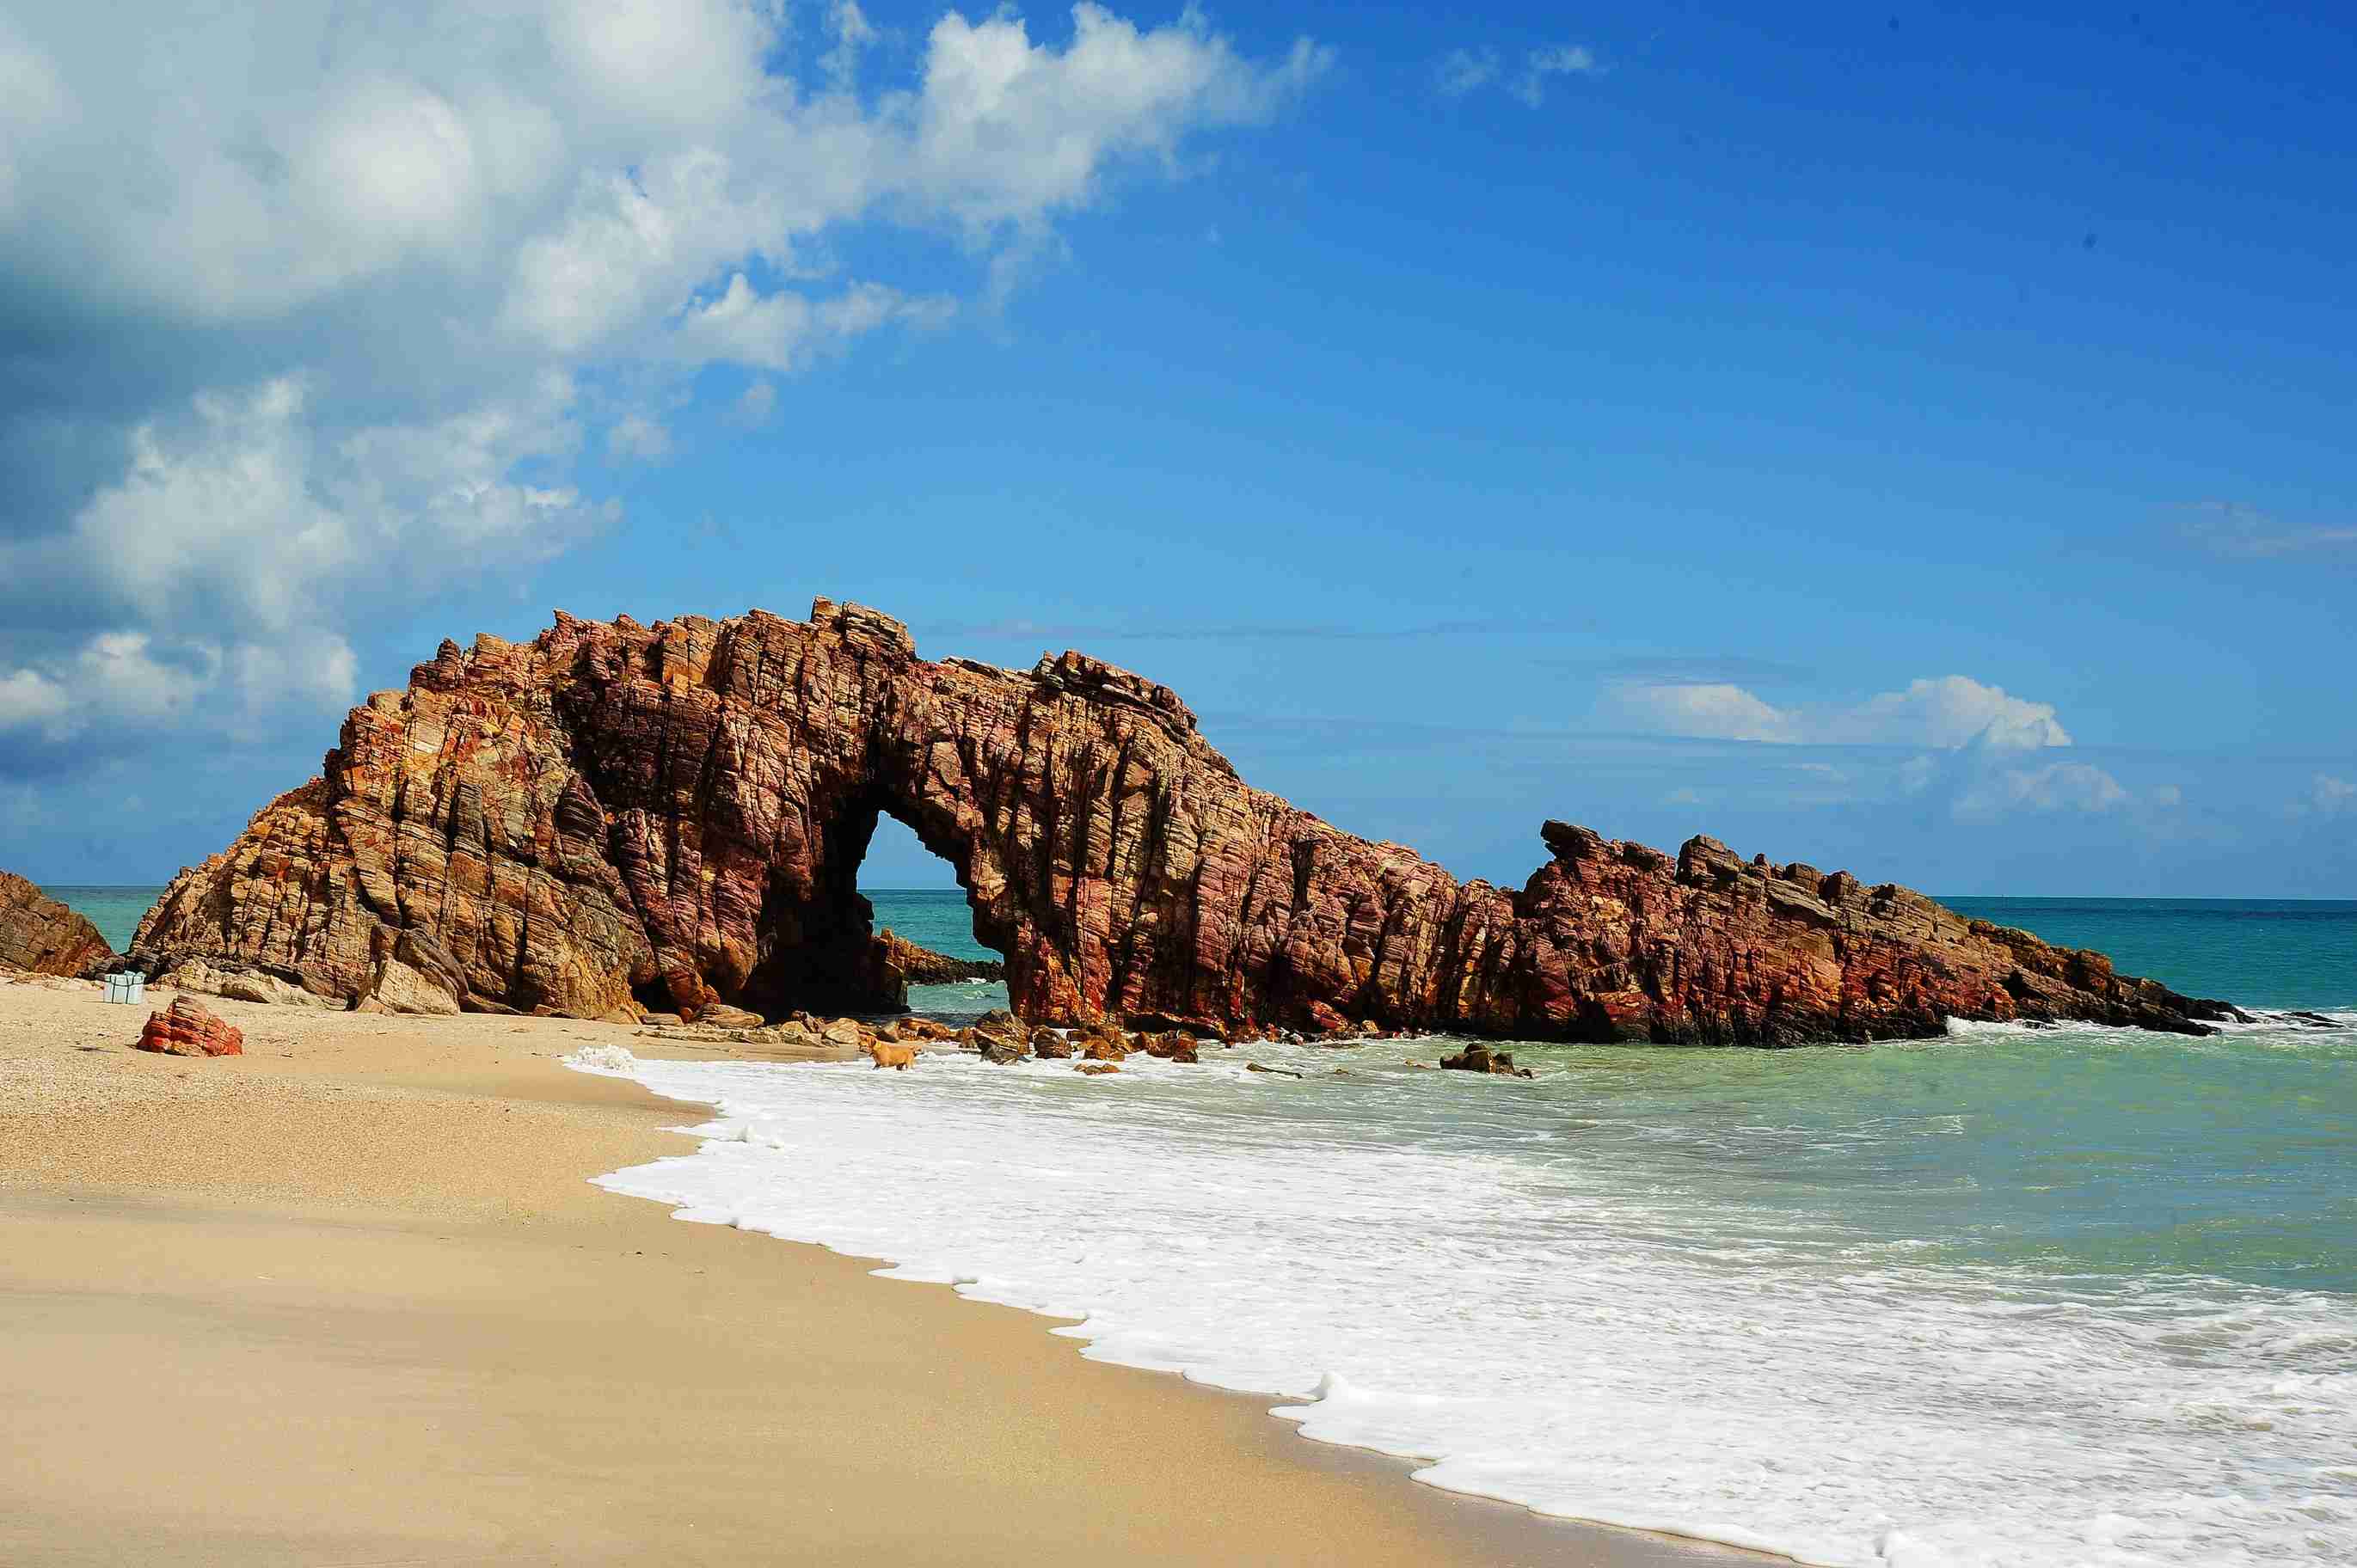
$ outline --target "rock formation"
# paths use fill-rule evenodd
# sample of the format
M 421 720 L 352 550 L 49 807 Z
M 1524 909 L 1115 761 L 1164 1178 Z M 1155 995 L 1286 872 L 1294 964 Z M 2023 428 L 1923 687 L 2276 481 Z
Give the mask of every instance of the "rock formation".
M 1945 1019 L 2072 1018 L 2195 1033 L 2232 1010 L 2115 972 L 2104 958 L 1961 917 L 1905 888 L 1738 855 L 1703 837 L 1672 855 L 1554 822 L 1541 834 L 1550 857 L 1519 891 L 1459 881 L 1403 846 L 1357 839 L 1243 781 L 1168 689 L 1071 651 L 1025 671 L 920 658 L 906 628 L 874 610 L 819 600 L 804 624 L 758 612 L 728 620 L 558 622 L 531 643 L 445 643 L 403 691 L 379 693 L 350 713 L 321 777 L 270 803 L 226 852 L 179 875 L 142 923 L 131 956 L 153 972 L 192 958 L 350 999 L 434 989 L 452 1005 L 601 1017 L 646 1011 L 890 1008 L 899 971 L 855 879 L 880 813 L 900 820 L 956 871 L 981 943 L 1003 954 L 1014 1007 L 1029 1023 L 1125 1022 L 1243 1037 L 1267 1028 L 1426 1028 L 1516 1037 L 1768 1045 L 1934 1035 Z
M 930 950 L 898 936 L 888 928 L 877 938 L 883 961 L 898 969 L 905 984 L 940 984 L 973 981 L 1003 981 L 1006 972 L 1003 961 L 960 959 Z
M 96 976 L 115 966 L 116 957 L 107 941 L 87 918 L 46 896 L 35 884 L 13 874 L 0 870 L 0 965 L 38 973 L 68 976 Z
M 214 1057 L 242 1054 L 242 1033 L 186 995 L 176 996 L 167 1009 L 151 1014 L 135 1045 L 135 1049 L 176 1055 Z

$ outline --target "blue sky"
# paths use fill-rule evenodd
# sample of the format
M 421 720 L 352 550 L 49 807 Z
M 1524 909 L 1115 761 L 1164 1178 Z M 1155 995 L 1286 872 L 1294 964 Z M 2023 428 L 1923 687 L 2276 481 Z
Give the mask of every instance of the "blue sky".
M 1948 893 L 2357 896 L 2357 707 L 2347 677 L 2357 564 L 2352 38 L 2330 14 L 2150 6 L 2066 20 L 1882 7 L 1429 13 L 1363 6 L 967 12 L 906 6 L 547 4 L 498 9 L 299 5 L 136 28 L 70 14 L 0 20 L 0 864 L 48 881 L 154 881 L 221 846 L 260 802 L 313 772 L 344 707 L 457 635 L 531 636 L 551 615 L 802 613 L 813 595 L 867 601 L 911 623 L 922 650 L 1017 665 L 1074 645 L 1176 687 L 1246 776 L 1359 832 L 1408 842 L 1460 874 L 1520 883 L 1550 815 L 1665 845 L 1690 834 Z M 871 884 L 942 883 L 945 870 L 902 838 L 878 843 Z

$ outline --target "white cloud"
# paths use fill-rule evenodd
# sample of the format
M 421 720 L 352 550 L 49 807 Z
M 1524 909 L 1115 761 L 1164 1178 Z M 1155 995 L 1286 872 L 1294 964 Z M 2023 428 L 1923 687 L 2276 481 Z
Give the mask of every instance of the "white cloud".
M 1563 43 L 1529 49 L 1510 74 L 1499 50 L 1493 47 L 1453 48 L 1437 62 L 1434 73 L 1438 91 L 1447 97 L 1459 97 L 1487 86 L 1497 85 L 1533 110 L 1544 106 L 1550 81 L 1557 77 L 1598 74 L 1603 68 L 1592 50 L 1582 45 Z
M 606 448 L 610 458 L 619 461 L 656 462 L 669 455 L 672 449 L 670 432 L 661 422 L 634 412 L 626 414 L 608 429 Z
M 64 114 L 68 97 L 52 64 L 43 53 L 14 32 L 5 16 L 0 16 L 0 218 L 6 217 L 26 166 L 39 150 L 44 133 Z
M 2008 749 L 2070 746 L 2072 740 L 2050 704 L 2033 703 L 1958 674 L 1913 681 L 1902 690 L 1882 693 L 1852 705 L 1781 708 L 1732 683 L 1631 683 L 1612 687 L 1607 702 L 1619 717 L 1660 733 L 1707 738 L 1796 744 L 1891 744 L 1952 748 L 1973 745 Z
M 585 440 L 577 386 L 621 384 L 650 408 L 714 361 L 768 371 L 720 415 L 748 425 L 771 417 L 781 377 L 881 330 L 940 325 L 960 301 L 885 278 L 829 279 L 834 241 L 865 226 L 944 234 L 967 248 L 980 296 L 998 298 L 1122 173 L 1180 174 L 1193 137 L 1266 121 L 1327 69 L 1331 52 L 1306 39 L 1266 59 L 1246 57 L 1190 8 L 1168 25 L 1143 27 L 1093 4 L 1073 9 L 1069 35 L 1037 39 L 1012 10 L 940 16 L 899 82 L 857 84 L 878 31 L 854 0 L 834 0 L 815 40 L 796 38 L 777 0 L 533 0 L 356 7 L 333 0 L 234 0 L 220 6 L 24 7 L 0 20 L 0 285 L 69 326 L 37 349 L 47 381 L 74 376 L 113 401 L 114 463 L 72 475 L 73 502 L 0 521 L 0 722 L 19 728 L 64 722 L 59 706 L 168 692 L 156 715 L 212 701 L 240 715 L 345 700 L 357 674 L 350 645 L 324 631 L 361 607 L 491 571 L 516 574 L 615 525 L 619 504 L 583 493 L 567 475 Z M 603 432 L 610 456 L 652 461 L 673 433 L 648 414 L 625 413 Z M 0 403 L 1 436 L 21 451 L 38 414 Z M 146 639 L 102 649 L 71 624 Z M 160 368 L 152 382 L 124 383 L 122 363 Z
M 2021 810 L 2040 812 L 2072 811 L 2098 813 L 2124 807 L 2131 801 L 2130 792 L 2107 772 L 2088 763 L 2058 762 L 2033 768 L 1998 769 L 1974 781 L 1953 802 L 1954 815 L 1964 819 L 1989 819 Z
M 176 717 L 194 701 L 219 659 L 218 648 L 187 650 L 193 664 L 159 659 L 151 638 L 143 631 L 113 630 L 92 635 L 71 656 L 54 661 L 48 670 L 19 669 L 0 675 L 0 730 L 35 730 L 46 741 L 64 744 L 94 725 L 152 725 Z
M 73 701 L 63 686 L 47 675 L 32 669 L 17 669 L 0 675 L 0 730 L 53 723 L 70 713 Z
M 774 411 L 778 400 L 774 385 L 765 378 L 750 383 L 731 406 L 732 421 L 744 429 L 757 428 L 766 424 Z
M 1525 59 L 1524 68 L 1511 88 L 1515 96 L 1534 110 L 1544 103 L 1548 79 L 1557 76 L 1595 74 L 1600 68 L 1593 53 L 1582 45 L 1562 44 L 1533 50 Z
M 1460 48 L 1450 51 L 1439 63 L 1437 73 L 1438 86 L 1444 96 L 1461 96 L 1495 80 L 1500 70 L 1500 58 L 1495 48 L 1484 48 L 1477 51 Z
M 2069 746 L 2072 740 L 2057 720 L 2053 706 L 2011 696 L 2002 689 L 1953 674 L 1913 681 L 1902 691 L 1882 693 L 1852 709 L 1828 715 L 1823 728 L 1824 738 L 1834 740 L 1887 741 L 1951 747 L 1975 743 L 2001 747 Z
M 2357 784 L 2336 776 L 2319 773 L 2314 777 L 2307 800 L 2301 803 L 2301 810 L 2330 817 L 2344 811 L 2357 811 Z
M 1792 742 L 1803 738 L 1796 714 L 1779 709 L 1739 686 L 1729 683 L 1680 684 L 1622 686 L 1614 693 L 1623 711 L 1639 719 L 1647 727 L 1672 734 L 1744 741 Z
M 836 0 L 829 6 L 827 27 L 835 43 L 821 59 L 822 68 L 837 91 L 850 91 L 856 83 L 859 53 L 880 38 L 855 0 Z
M 937 295 L 912 299 L 879 284 L 854 284 L 836 295 L 817 301 L 786 289 L 762 295 L 738 272 L 715 297 L 690 301 L 672 336 L 683 359 L 693 363 L 726 361 L 782 372 L 799 368 L 819 355 L 840 349 L 854 338 L 895 321 L 940 326 L 954 313 L 954 302 Z

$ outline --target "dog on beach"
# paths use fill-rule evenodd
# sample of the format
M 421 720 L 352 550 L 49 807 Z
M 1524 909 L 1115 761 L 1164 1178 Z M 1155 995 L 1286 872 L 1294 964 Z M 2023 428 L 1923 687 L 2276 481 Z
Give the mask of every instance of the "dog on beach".
M 873 1059 L 875 1069 L 879 1069 L 888 1067 L 899 1070 L 907 1070 L 919 1055 L 918 1047 L 910 1044 L 897 1044 L 877 1039 L 866 1045 L 866 1051 Z

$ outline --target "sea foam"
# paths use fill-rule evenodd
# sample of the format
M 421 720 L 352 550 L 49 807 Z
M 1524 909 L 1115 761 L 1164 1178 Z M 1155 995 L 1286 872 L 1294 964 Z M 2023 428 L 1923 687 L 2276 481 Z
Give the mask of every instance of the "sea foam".
M 1308 1436 L 1420 1460 L 1424 1481 L 1554 1513 L 1759 1546 L 1828 1565 L 2333 1564 L 2357 1560 L 2357 1317 L 2351 1296 L 2179 1274 L 1949 1262 L 1942 1242 L 1797 1208 L 1784 1217 L 1738 1200 L 1759 1180 L 1740 1161 L 1803 1167 L 1878 1147 L 1948 1149 L 1961 1134 L 1953 1115 L 1867 1115 L 1828 1133 L 1741 1104 L 1706 1107 L 1721 1142 L 1695 1142 L 1689 1125 L 1616 1115 L 1612 1095 L 1558 1061 L 1537 1085 L 1404 1069 L 1395 1043 L 1340 1052 L 1256 1047 L 1254 1058 L 1314 1079 L 1246 1073 L 1238 1051 L 1188 1068 L 1132 1058 L 1118 1075 L 1083 1079 L 1058 1061 L 999 1067 L 939 1053 L 904 1075 L 845 1064 L 677 1063 L 580 1052 L 572 1064 L 718 1109 L 697 1152 L 600 1177 L 606 1187 L 672 1204 L 682 1217 L 895 1261 L 888 1276 L 953 1284 L 963 1294 L 1079 1320 L 1055 1328 L 1091 1357 L 1275 1396 Z M 1969 1029 L 1921 1060 L 1979 1048 Z

